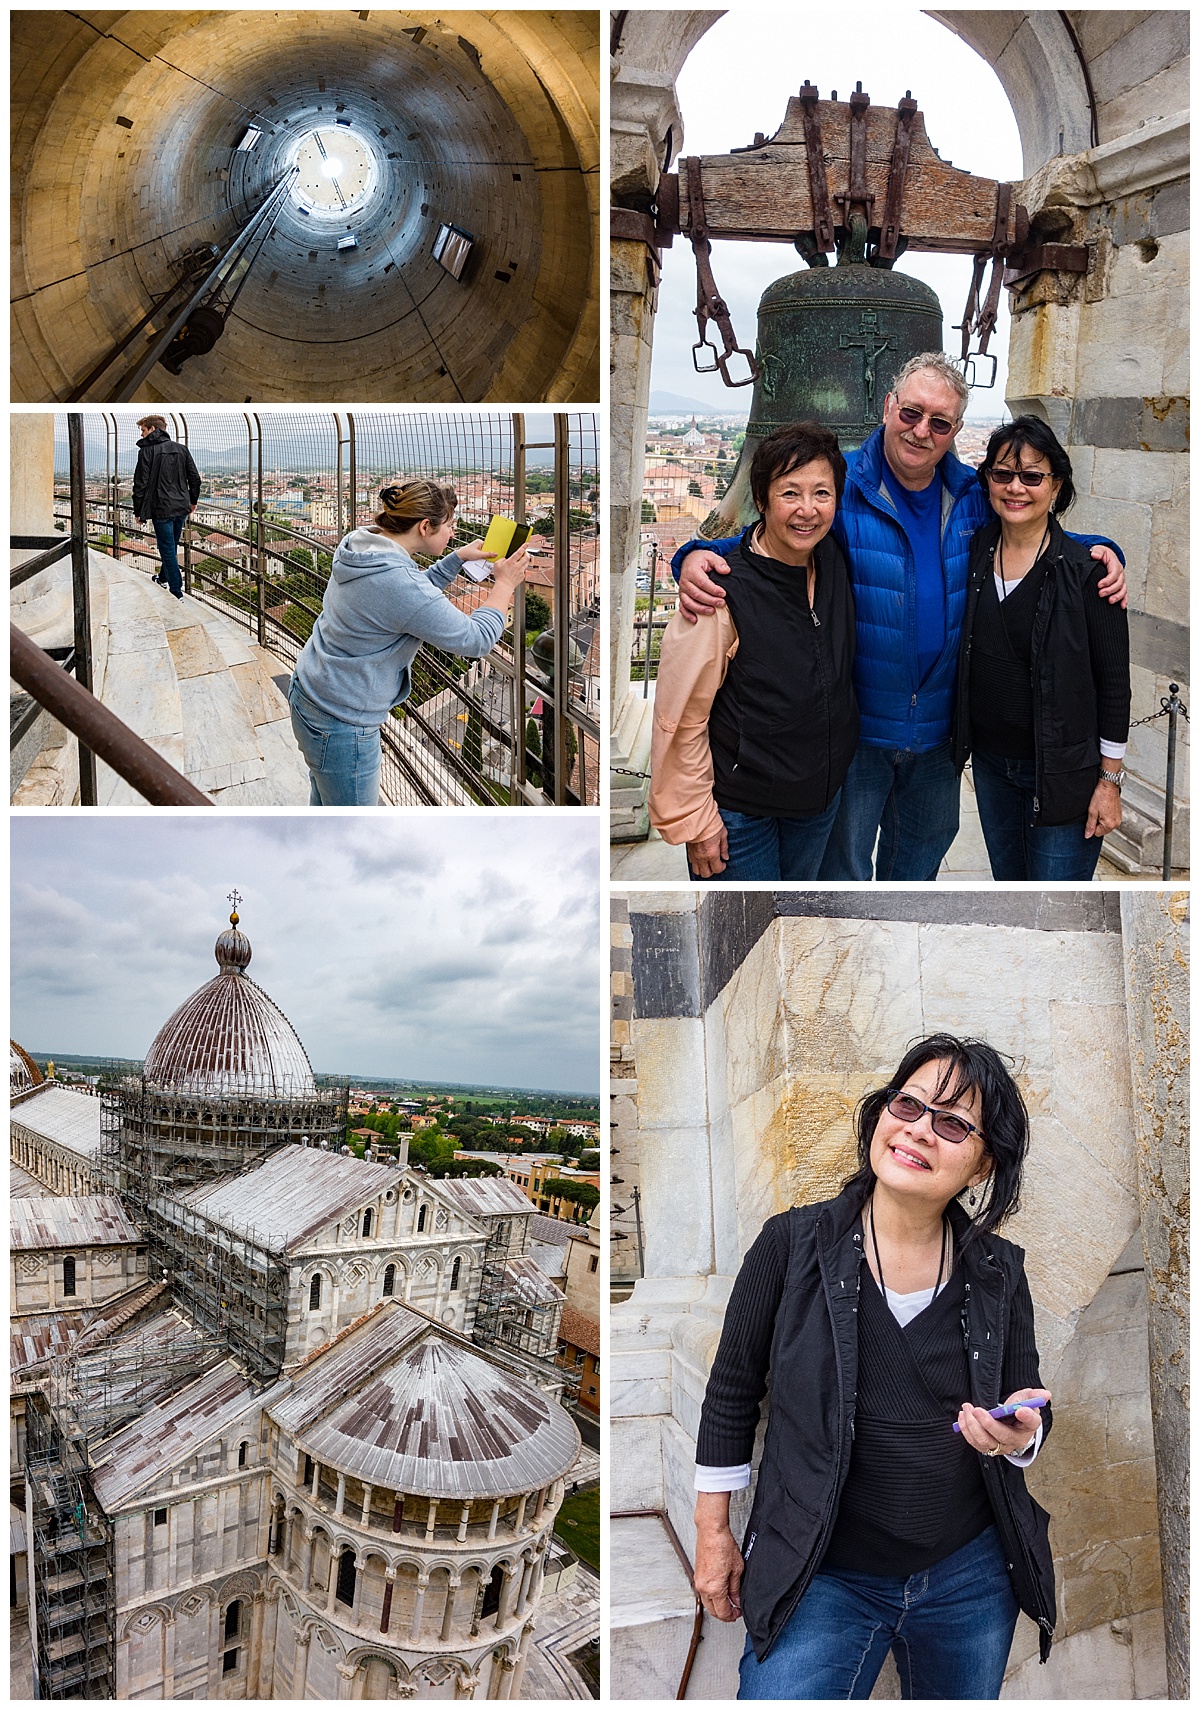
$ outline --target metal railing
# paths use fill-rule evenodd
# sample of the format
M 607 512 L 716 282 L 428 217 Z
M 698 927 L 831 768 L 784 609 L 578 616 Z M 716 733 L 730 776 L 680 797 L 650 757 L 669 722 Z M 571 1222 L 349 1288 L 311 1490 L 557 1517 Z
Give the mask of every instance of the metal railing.
M 476 537 L 495 513 L 534 525 L 535 579 L 517 592 L 511 628 L 488 657 L 473 662 L 423 646 L 412 667 L 413 693 L 384 725 L 382 795 L 390 804 L 593 805 L 599 800 L 599 722 L 598 431 L 594 415 L 555 413 L 552 438 L 529 433 L 524 414 L 431 414 L 216 411 L 168 416 L 171 435 L 189 446 L 205 485 L 184 535 L 180 556 L 185 591 L 231 618 L 290 671 L 317 618 L 339 536 L 373 516 L 380 486 L 398 478 L 428 476 L 454 485 L 459 497 L 459 541 Z M 84 424 L 86 537 L 94 547 L 157 569 L 152 526 L 136 520 L 131 492 L 137 434 L 132 414 L 89 414 Z M 487 591 L 460 578 L 450 595 L 464 611 L 481 604 Z M 65 528 L 76 514 L 64 479 L 56 481 L 56 507 Z M 63 462 L 62 417 L 57 419 L 59 465 Z
M 20 711 L 10 731 L 10 753 L 18 748 L 45 710 L 77 738 L 80 806 L 97 805 L 96 755 L 155 805 L 211 805 L 206 797 L 92 695 L 92 646 L 82 417 L 73 414 L 68 420 L 70 525 L 66 538 L 11 535 L 10 550 L 35 553 L 10 572 L 10 588 L 17 588 L 69 555 L 72 581 L 73 645 L 42 649 L 14 625 L 10 626 L 10 674 L 31 698 L 28 707 Z

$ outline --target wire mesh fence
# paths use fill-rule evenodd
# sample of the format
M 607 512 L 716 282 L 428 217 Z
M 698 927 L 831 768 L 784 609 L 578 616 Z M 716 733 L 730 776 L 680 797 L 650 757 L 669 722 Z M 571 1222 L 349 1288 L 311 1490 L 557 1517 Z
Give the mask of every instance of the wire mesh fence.
M 412 668 L 412 694 L 383 727 L 382 799 L 390 804 L 597 804 L 599 751 L 598 426 L 594 413 L 546 416 L 481 412 L 435 413 L 209 409 L 166 413 L 168 434 L 188 446 L 203 480 L 200 498 L 182 538 L 181 564 L 186 592 L 231 618 L 290 671 L 318 618 L 337 543 L 344 533 L 373 519 L 382 485 L 422 476 L 453 486 L 458 498 L 456 542 L 478 538 L 494 514 L 529 524 L 533 574 L 518 593 L 510 626 L 490 656 L 471 661 L 424 646 Z M 153 575 L 159 564 L 152 522 L 136 518 L 132 496 L 139 432 L 133 410 L 84 414 L 88 544 Z M 67 417 L 55 415 L 55 526 L 69 524 Z M 486 589 L 461 577 L 449 594 L 467 612 L 486 599 Z M 567 684 L 560 706 L 555 674 Z

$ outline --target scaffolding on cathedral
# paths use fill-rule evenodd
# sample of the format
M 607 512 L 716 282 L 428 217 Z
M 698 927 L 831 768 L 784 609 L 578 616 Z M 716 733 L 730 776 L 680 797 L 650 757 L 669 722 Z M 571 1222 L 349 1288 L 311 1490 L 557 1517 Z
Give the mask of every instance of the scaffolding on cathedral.
M 515 1218 L 488 1219 L 492 1226 L 484 1252 L 479 1295 L 472 1335 L 477 1344 L 493 1347 L 515 1359 L 530 1379 L 544 1389 L 549 1383 L 561 1386 L 560 1400 L 568 1406 L 579 1396 L 580 1374 L 555 1362 L 555 1351 L 563 1298 L 522 1253 Z
M 284 1083 L 275 1075 L 256 1082 L 242 1073 L 228 1081 L 215 1070 L 182 1085 L 158 1086 L 145 1075 L 122 1077 L 105 1090 L 102 1101 L 100 1158 L 105 1166 L 117 1168 L 119 1187 L 140 1214 L 155 1195 L 184 1193 L 207 1179 L 239 1173 L 284 1143 L 340 1146 L 344 1140 L 349 1098 L 347 1082 L 320 1078 L 303 1085 Z

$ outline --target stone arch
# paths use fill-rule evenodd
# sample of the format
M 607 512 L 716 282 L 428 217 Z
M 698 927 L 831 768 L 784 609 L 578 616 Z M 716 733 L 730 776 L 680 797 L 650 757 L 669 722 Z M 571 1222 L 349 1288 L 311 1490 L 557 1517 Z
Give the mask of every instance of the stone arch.
M 175 1617 L 172 1610 L 167 1604 L 154 1604 L 140 1608 L 129 1615 L 122 1624 L 120 1636 L 122 1640 L 126 1640 L 132 1636 L 135 1628 L 146 1633 L 157 1624 L 170 1625 Z
M 1014 10 L 982 13 L 933 11 L 928 14 L 970 46 L 996 73 L 1015 115 L 1022 143 L 1024 176 L 1029 177 L 1055 156 L 1082 153 L 1092 146 L 1091 119 L 1087 87 L 1080 61 L 1059 11 Z
M 219 1602 L 223 1604 L 235 1597 L 252 1598 L 261 1594 L 262 1587 L 259 1575 L 240 1569 L 219 1585 L 217 1589 Z
M 306 1320 L 314 1320 L 325 1315 L 331 1304 L 333 1292 L 338 1280 L 338 1272 L 333 1262 L 325 1259 L 318 1259 L 309 1262 L 302 1267 L 300 1274 L 300 1283 L 303 1314 Z M 319 1275 L 321 1279 L 320 1304 L 315 1308 L 310 1305 L 313 1278 Z

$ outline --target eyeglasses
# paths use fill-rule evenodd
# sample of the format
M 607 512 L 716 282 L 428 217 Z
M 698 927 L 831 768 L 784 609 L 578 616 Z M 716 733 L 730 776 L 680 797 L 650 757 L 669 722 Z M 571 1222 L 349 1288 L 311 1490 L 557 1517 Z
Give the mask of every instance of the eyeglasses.
M 887 1108 L 891 1114 L 902 1121 L 917 1122 L 924 1113 L 930 1115 L 930 1125 L 935 1135 L 954 1144 L 961 1144 L 973 1133 L 983 1135 L 977 1127 L 956 1113 L 928 1106 L 912 1094 L 894 1089 L 888 1093 Z
M 993 484 L 1002 486 L 1010 484 L 1015 477 L 1026 488 L 1037 489 L 1044 480 L 1052 478 L 1045 471 L 1005 468 L 996 466 L 987 468 L 986 475 Z
M 954 434 L 957 424 L 941 416 L 929 414 L 918 408 L 910 406 L 898 406 L 897 413 L 902 423 L 909 428 L 917 427 L 922 421 L 927 420 L 931 432 L 938 437 L 944 437 Z

